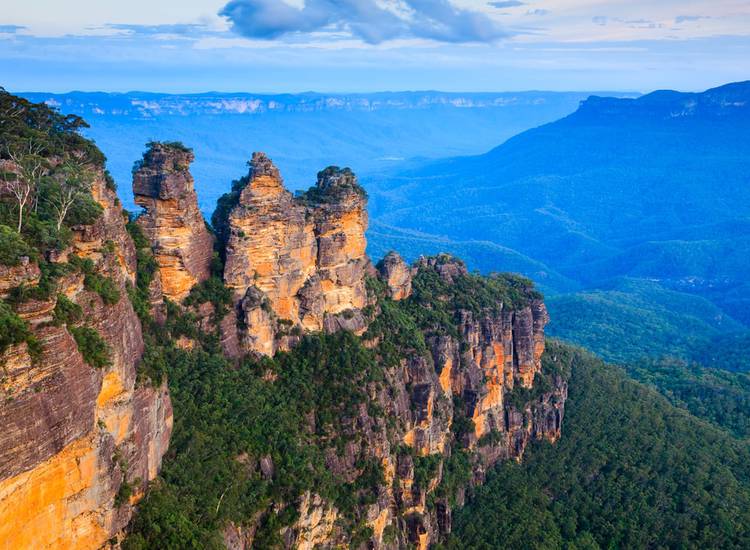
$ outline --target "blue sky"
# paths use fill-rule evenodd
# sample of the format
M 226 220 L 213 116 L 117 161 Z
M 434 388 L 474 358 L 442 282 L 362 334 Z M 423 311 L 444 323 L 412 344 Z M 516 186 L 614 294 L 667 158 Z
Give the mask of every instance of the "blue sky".
M 563 90 L 650 90 L 660 88 L 699 90 L 731 81 L 750 79 L 750 0 L 605 0 L 136 0 L 117 2 L 106 0 L 3 0 L 0 24 L 0 84 L 12 91 L 65 91 L 74 90 L 194 92 L 207 91 L 297 92 L 311 90 L 327 92 L 433 89 L 450 91 Z

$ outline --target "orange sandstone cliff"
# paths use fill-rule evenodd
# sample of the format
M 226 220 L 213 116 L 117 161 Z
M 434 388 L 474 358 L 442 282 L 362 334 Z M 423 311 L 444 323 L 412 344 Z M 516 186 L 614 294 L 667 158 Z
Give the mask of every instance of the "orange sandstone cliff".
M 138 219 L 138 223 L 153 244 L 154 256 L 159 267 L 158 283 L 164 296 L 178 303 L 186 297 L 194 285 L 207 279 L 210 274 L 210 265 L 213 252 L 213 238 L 206 227 L 203 217 L 199 209 L 192 176 L 189 169 L 194 157 L 192 152 L 178 144 L 152 143 L 133 172 L 133 191 L 136 204 L 144 208 L 144 213 Z
M 91 193 L 104 211 L 95 224 L 75 227 L 72 245 L 54 260 L 62 266 L 73 254 L 90 261 L 93 275 L 70 269 L 57 280 L 55 292 L 46 297 L 31 296 L 16 302 L 15 309 L 28 324 L 41 349 L 33 355 L 26 342 L 11 346 L 1 355 L 0 394 L 0 526 L 0 546 L 3 550 L 61 548 L 97 549 L 118 535 L 128 523 L 135 504 L 158 471 L 169 442 L 172 425 L 172 409 L 166 387 L 154 387 L 136 382 L 136 366 L 144 349 L 140 322 L 128 299 L 125 286 L 135 279 L 135 248 L 125 229 L 125 221 L 115 193 L 107 187 L 103 173 L 99 170 Z M 67 299 L 81 308 L 86 325 L 97 332 L 109 348 L 109 364 L 97 369 L 86 363 L 67 324 L 52 321 L 58 301 Z M 25 260 L 20 269 L 0 268 L 0 294 L 7 298 L 10 288 L 22 282 L 32 290 L 40 281 L 39 269 Z M 99 294 L 87 288 L 86 277 L 103 276 L 114 282 L 115 290 L 106 302 Z
M 241 327 L 239 338 L 244 351 L 271 355 L 279 349 L 287 348 L 295 339 L 279 335 L 280 324 L 298 331 L 334 331 L 341 328 L 362 332 L 365 324 L 360 311 L 366 304 L 365 275 L 370 266 L 366 253 L 365 232 L 367 228 L 366 196 L 352 172 L 346 169 L 329 168 L 319 173 L 317 184 L 306 193 L 295 197 L 284 186 L 278 170 L 263 153 L 254 153 L 248 173 L 236 190 L 236 201 L 225 222 L 227 226 L 224 279 L 234 295 Z

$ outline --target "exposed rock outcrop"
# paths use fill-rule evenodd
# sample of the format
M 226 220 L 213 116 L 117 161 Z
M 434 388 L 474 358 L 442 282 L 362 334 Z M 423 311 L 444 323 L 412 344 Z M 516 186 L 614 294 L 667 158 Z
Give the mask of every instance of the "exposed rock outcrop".
M 290 345 L 290 339 L 282 334 L 278 339 L 279 322 L 300 331 L 335 330 L 342 327 L 361 332 L 364 328 L 363 319 L 357 312 L 366 305 L 365 273 L 370 263 L 365 253 L 366 243 L 364 234 L 367 227 L 366 196 L 349 169 L 329 168 L 319 173 L 317 184 L 305 194 L 295 197 L 285 189 L 278 170 L 263 153 L 255 153 L 250 164 L 250 171 L 238 196 L 237 203 L 228 215 L 229 233 L 226 246 L 225 283 L 234 292 L 242 328 L 239 339 L 245 351 L 269 355 Z M 342 318 L 337 320 L 326 320 L 329 316 Z
M 138 219 L 138 223 L 153 245 L 155 258 L 159 267 L 158 284 L 164 296 L 178 303 L 187 296 L 193 286 L 209 277 L 213 248 L 213 238 L 206 226 L 198 205 L 193 179 L 189 169 L 194 157 L 191 151 L 178 144 L 152 143 L 133 173 L 133 191 L 136 203 L 146 210 Z
M 399 368 L 387 370 L 387 393 L 379 398 L 385 418 L 396 418 L 402 444 L 413 450 L 413 454 L 394 454 L 394 442 L 380 436 L 378 429 L 372 432 L 373 441 L 366 438 L 375 456 L 384 463 L 387 483 L 379 501 L 397 505 L 374 505 L 369 515 L 376 519 L 371 524 L 376 534 L 374 541 L 377 548 L 396 548 L 382 541 L 383 524 L 392 525 L 403 535 L 402 541 L 424 548 L 442 538 L 451 528 L 451 498 L 461 504 L 465 486 L 452 495 L 436 492 L 443 479 L 443 470 L 457 444 L 470 453 L 473 482 L 481 482 L 489 469 L 499 460 L 520 459 L 530 441 L 542 439 L 555 441 L 560 437 L 568 380 L 556 374 L 547 374 L 549 388 L 541 392 L 535 385 L 535 376 L 542 372 L 542 355 L 544 351 L 544 330 L 548 317 L 544 303 L 531 293 L 522 306 L 503 304 L 498 311 L 477 312 L 461 309 L 455 310 L 457 334 L 424 334 L 430 353 L 404 358 Z M 468 275 L 463 264 L 445 257 L 422 259 L 410 272 L 415 275 L 435 273 L 450 285 Z M 415 460 L 429 461 L 431 456 L 440 458 L 431 475 L 419 482 L 415 476 Z M 460 418 L 470 421 L 471 430 L 455 432 Z M 392 282 L 392 270 L 381 269 L 383 283 Z M 426 505 L 430 494 L 435 501 L 433 506 Z M 360 417 L 357 426 L 367 425 Z
M 334 435 L 346 442 L 341 448 L 326 450 L 326 468 L 337 478 L 353 483 L 362 473 L 365 464 L 379 464 L 383 475 L 376 488 L 367 486 L 367 503 L 358 512 L 367 529 L 370 547 L 383 550 L 408 547 L 429 548 L 451 532 L 453 506 L 462 506 L 467 488 L 483 481 L 488 470 L 500 460 L 520 460 L 530 442 L 544 439 L 555 442 L 560 436 L 567 390 L 567 379 L 553 368 L 545 372 L 542 359 L 544 348 L 544 330 L 548 317 L 543 302 L 530 287 L 518 286 L 521 298 L 477 308 L 448 307 L 450 326 L 424 328 L 427 351 L 406 353 L 397 364 L 385 368 L 383 384 L 368 383 L 372 403 L 362 403 L 352 417 L 342 419 L 343 428 Z M 300 519 L 281 531 L 286 548 L 337 547 L 352 544 L 343 513 L 335 504 L 308 493 L 294 504 Z M 461 303 L 462 296 L 451 292 L 451 285 L 472 288 L 464 264 L 445 256 L 421 260 L 412 267 L 397 266 L 399 272 L 422 278 L 420 288 L 430 287 L 433 295 L 424 301 L 415 295 L 402 311 L 417 308 L 433 309 L 439 303 Z M 228 529 L 225 540 L 232 548 L 247 550 L 252 548 L 254 527 Z M 380 278 L 389 296 L 398 296 L 404 286 L 402 277 L 393 286 L 392 270 L 383 266 L 401 264 L 394 256 L 380 265 Z M 378 341 L 397 328 L 387 325 L 368 334 L 371 347 L 378 349 Z M 432 282 L 437 278 L 445 283 L 446 295 Z M 313 414 L 311 432 L 318 431 Z
M 21 285 L 30 286 L 35 286 L 40 278 L 41 273 L 37 264 L 33 262 L 27 257 L 23 257 L 17 266 L 7 266 L 0 264 L 0 298 L 7 297 L 10 290 Z
M 105 303 L 100 295 L 86 288 L 83 274 L 76 271 L 62 277 L 48 299 L 33 299 L 17 304 L 16 310 L 29 324 L 40 346 L 40 355 L 33 359 L 25 342 L 9 347 L 2 356 L 0 430 L 0 548 L 100 548 L 126 526 L 132 514 L 132 505 L 140 499 L 148 481 L 156 476 L 168 444 L 172 425 L 172 411 L 167 388 L 136 385 L 136 367 L 143 351 L 142 327 L 128 299 L 124 283 L 135 281 L 135 248 L 125 229 L 124 220 L 114 192 L 107 188 L 103 174 L 99 172 L 91 192 L 104 211 L 95 225 L 75 227 L 73 245 L 60 259 L 74 254 L 92 261 L 95 272 L 114 281 L 120 296 L 114 303 Z M 86 325 L 94 329 L 109 346 L 110 365 L 98 370 L 85 362 L 67 325 L 50 323 L 59 295 L 81 306 Z M 23 271 L 34 280 L 34 269 L 26 264 Z
M 395 252 L 390 252 L 378 265 L 379 274 L 387 285 L 388 291 L 388 296 L 395 301 L 406 299 L 411 295 L 412 289 L 412 279 L 413 275 L 412 270 L 408 264 Z

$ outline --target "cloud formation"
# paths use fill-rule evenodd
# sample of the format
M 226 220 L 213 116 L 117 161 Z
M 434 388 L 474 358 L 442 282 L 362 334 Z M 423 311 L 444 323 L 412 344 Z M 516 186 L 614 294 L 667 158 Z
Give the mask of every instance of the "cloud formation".
M 593 23 L 600 26 L 606 26 L 611 24 L 616 25 L 621 25 L 631 29 L 659 29 L 665 26 L 661 23 L 657 23 L 657 22 L 645 19 L 634 19 L 612 18 L 604 16 L 596 16 L 591 19 Z
M 683 15 L 675 17 L 675 23 L 679 24 L 686 22 L 693 22 L 698 21 L 704 19 L 711 19 L 711 16 L 691 15 Z
M 281 0 L 231 0 L 219 13 L 230 21 L 234 31 L 245 37 L 270 40 L 293 34 L 307 34 L 315 32 L 343 32 L 371 44 L 375 44 L 399 38 L 420 38 L 452 43 L 491 42 L 509 36 L 491 17 L 478 12 L 456 7 L 448 0 L 402 0 L 385 4 L 372 0 L 306 0 L 303 8 L 299 9 Z
M 169 34 L 174 35 L 193 36 L 207 34 L 207 26 L 200 24 L 161 24 L 153 25 L 131 24 L 108 24 L 107 27 L 116 30 L 128 32 L 134 35 L 145 36 L 153 36 Z

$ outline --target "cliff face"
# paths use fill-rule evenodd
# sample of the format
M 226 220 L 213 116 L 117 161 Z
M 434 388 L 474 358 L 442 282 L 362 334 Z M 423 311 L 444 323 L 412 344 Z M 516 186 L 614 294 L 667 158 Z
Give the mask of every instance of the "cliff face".
M 364 321 L 359 311 L 366 305 L 365 274 L 370 262 L 365 255 L 366 241 L 364 235 L 367 226 L 366 197 L 351 171 L 331 168 L 319 173 L 317 185 L 302 196 L 295 197 L 285 189 L 277 169 L 265 155 L 256 152 L 250 164 L 250 171 L 240 192 L 237 203 L 228 216 L 229 233 L 226 246 L 225 283 L 233 291 L 241 324 L 240 341 L 244 350 L 271 355 L 277 350 L 288 348 L 295 338 L 279 334 L 280 325 L 306 331 L 335 330 L 343 327 L 357 331 L 364 330 Z
M 554 368 L 554 358 L 544 358 L 544 330 L 548 317 L 543 302 L 531 289 L 514 279 L 507 279 L 507 301 L 463 306 L 465 298 L 479 296 L 486 291 L 460 262 L 447 257 L 425 259 L 410 267 L 392 253 L 379 267 L 381 297 L 370 296 L 365 344 L 375 351 L 383 368 L 383 382 L 350 381 L 356 385 L 363 384 L 371 401 L 361 403 L 336 433 L 326 433 L 324 427 L 316 424 L 315 414 L 310 415 L 310 435 L 324 431 L 323 439 L 342 438 L 346 443 L 325 451 L 326 469 L 335 477 L 357 486 L 369 465 L 376 464 L 383 478 L 360 494 L 359 519 L 369 532 L 365 542 L 354 538 L 344 527 L 347 511 L 309 491 L 293 504 L 300 517 L 281 532 L 286 548 L 339 547 L 393 549 L 409 547 L 426 548 L 441 541 L 451 530 L 452 509 L 463 504 L 468 488 L 483 481 L 487 471 L 500 460 L 521 460 L 528 444 L 535 440 L 555 441 L 560 437 L 568 379 Z M 228 548 L 252 549 L 257 523 L 229 526 L 223 531 Z M 407 338 L 393 335 L 404 330 L 403 315 L 418 319 L 424 311 L 419 330 Z M 425 347 L 397 342 L 419 342 L 421 333 Z M 383 354 L 396 345 L 394 359 Z M 493 297 L 503 293 L 495 289 Z
M 192 176 L 188 170 L 194 158 L 193 153 L 178 145 L 172 144 L 152 143 L 133 174 L 133 191 L 136 203 L 146 210 L 138 219 L 139 224 L 154 246 L 154 256 L 159 267 L 159 272 L 157 284 L 165 297 L 179 303 L 186 297 L 194 285 L 207 279 L 210 274 L 210 265 L 213 252 L 213 238 L 207 229 L 198 205 Z
M 407 354 L 397 366 L 386 370 L 387 390 L 377 397 L 385 418 L 397 418 L 397 430 L 378 429 L 379 418 L 358 419 L 358 426 L 373 425 L 367 436 L 369 452 L 384 464 L 385 480 L 377 503 L 367 511 L 375 548 L 397 548 L 408 542 L 422 549 L 438 541 L 451 530 L 451 508 L 463 503 L 465 490 L 473 483 L 480 483 L 489 469 L 500 460 L 521 459 L 528 444 L 534 440 L 556 441 L 560 437 L 568 381 L 557 373 L 543 373 L 544 331 L 548 316 L 543 302 L 532 294 L 520 304 L 505 304 L 479 312 L 459 307 L 452 310 L 455 331 L 424 330 L 427 354 Z M 381 266 L 381 277 L 389 295 L 400 298 L 412 287 L 412 275 L 418 279 L 421 288 L 429 278 L 439 277 L 448 288 L 463 284 L 468 274 L 463 264 L 445 257 L 423 259 L 407 272 L 398 257 L 391 255 Z M 471 474 L 461 484 L 454 481 L 458 456 L 469 461 Z M 411 306 L 429 309 L 433 307 L 422 295 L 411 297 Z M 389 525 L 400 535 L 395 542 L 383 536 Z M 456 301 L 454 296 L 439 294 L 429 299 Z M 538 375 L 546 380 L 546 389 L 541 389 L 542 382 Z M 424 472 L 426 464 L 431 465 L 426 476 Z
M 172 424 L 172 411 L 167 388 L 136 385 L 136 367 L 143 351 L 142 327 L 127 297 L 126 285 L 135 279 L 135 249 L 127 232 L 117 197 L 105 184 L 104 174 L 99 172 L 93 185 L 92 196 L 104 210 L 95 224 L 75 227 L 72 246 L 53 260 L 61 267 L 74 255 L 92 262 L 88 272 L 66 268 L 49 296 L 34 295 L 15 304 L 14 309 L 29 325 L 39 345 L 39 352 L 32 355 L 26 342 L 8 347 L 2 356 L 0 430 L 0 548 L 99 548 L 124 528 L 132 515 L 132 505 L 142 497 L 148 481 L 156 476 L 169 441 Z M 84 324 L 97 332 L 108 347 L 109 364 L 99 369 L 87 364 L 72 334 L 72 325 L 55 321 L 58 302 L 66 299 L 79 306 Z M 22 281 L 32 289 L 41 280 L 38 266 L 24 261 L 21 268 L 0 269 L 1 288 L 15 287 Z M 86 283 L 86 278 L 107 277 L 115 289 L 106 300 Z

